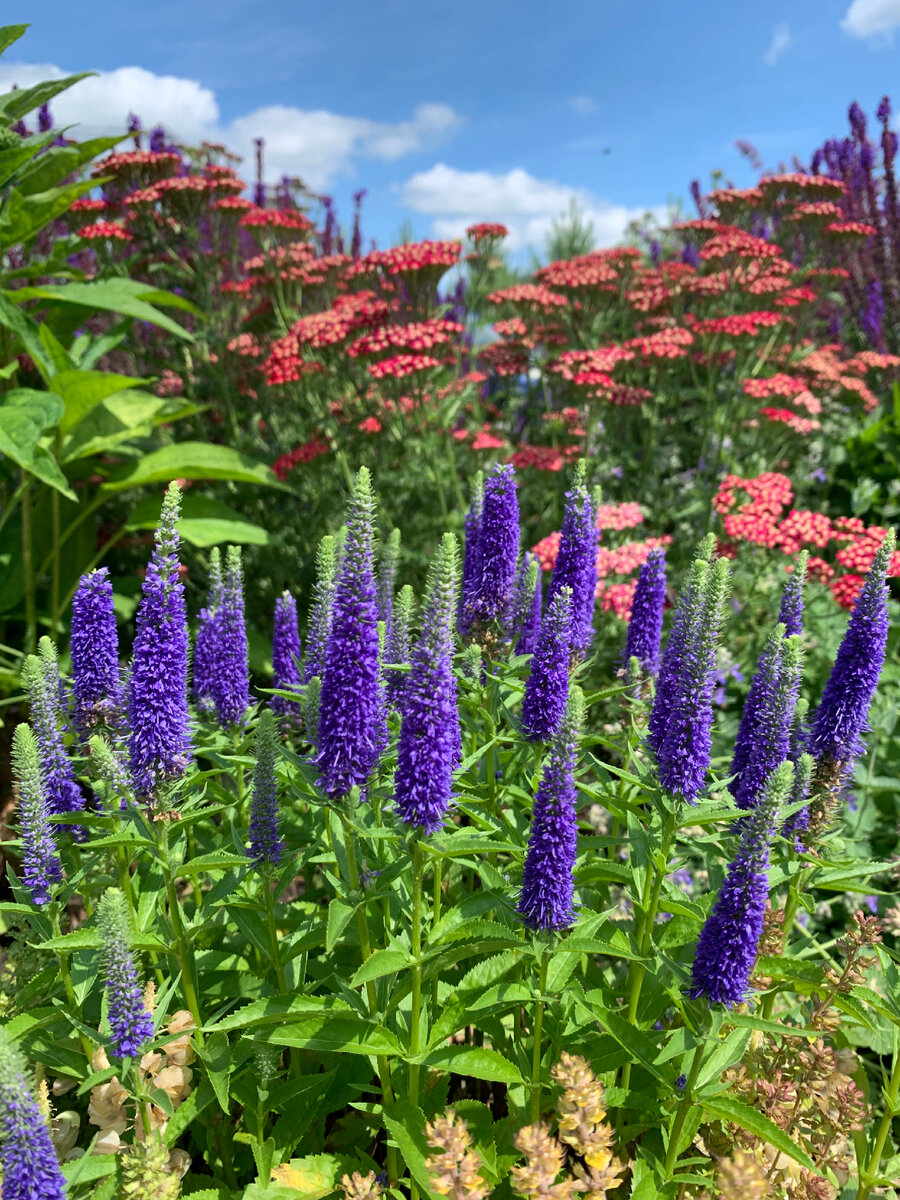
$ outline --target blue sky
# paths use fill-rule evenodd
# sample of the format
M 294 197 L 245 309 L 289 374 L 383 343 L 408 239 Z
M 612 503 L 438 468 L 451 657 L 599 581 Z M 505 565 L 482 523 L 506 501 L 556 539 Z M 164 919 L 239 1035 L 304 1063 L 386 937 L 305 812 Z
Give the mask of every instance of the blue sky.
M 430 0 L 340 0 L 312 5 L 291 0 L 151 0 L 134 5 L 108 0 L 75 7 L 67 0 L 46 0 L 40 5 L 6 6 L 6 21 L 34 19 L 30 31 L 0 62 L 0 85 L 26 84 L 53 73 L 93 69 L 101 75 L 76 87 L 54 106 L 57 118 L 80 122 L 85 133 L 122 128 L 130 108 L 149 124 L 161 120 L 175 138 L 224 140 L 246 154 L 255 135 L 266 137 L 267 178 L 288 172 L 335 196 L 342 220 L 350 220 L 352 191 L 365 186 L 364 231 L 384 246 L 409 219 L 417 236 L 452 236 L 473 219 L 503 220 L 512 228 L 511 249 L 537 248 L 573 194 L 589 212 L 601 244 L 615 242 L 629 218 L 686 196 L 690 180 L 720 168 L 741 184 L 753 176 L 732 145 L 738 137 L 754 142 L 767 165 L 809 154 L 824 138 L 845 133 L 847 106 L 856 98 L 870 114 L 893 86 L 900 109 L 900 0 L 760 0 L 752 6 L 712 0 L 561 0 L 462 0 L 440 8 Z

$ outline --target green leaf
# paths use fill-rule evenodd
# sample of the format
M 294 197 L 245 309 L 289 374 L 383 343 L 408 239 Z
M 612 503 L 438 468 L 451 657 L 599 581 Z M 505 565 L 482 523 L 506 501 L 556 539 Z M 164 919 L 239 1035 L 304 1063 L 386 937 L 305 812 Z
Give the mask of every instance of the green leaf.
M 332 899 L 328 906 L 326 937 L 326 953 L 330 953 L 338 942 L 343 932 L 353 917 L 356 910 L 355 906 L 350 905 L 339 899 Z
M 15 388 L 2 395 L 3 408 L 15 408 L 25 413 L 37 427 L 41 433 L 53 428 L 59 421 L 64 411 L 64 406 L 60 398 L 55 392 L 26 388 Z
M 383 977 L 409 968 L 411 961 L 409 956 L 402 951 L 383 949 L 375 951 L 357 971 L 351 981 L 350 986 L 355 988 L 368 981 Z
M 83 79 L 94 75 L 97 73 L 89 71 L 52 80 L 43 81 L 28 88 L 21 88 L 0 96 L 0 116 L 11 122 L 15 122 L 30 112 L 47 103 L 59 94 Z
M 0 26 L 0 55 L 13 44 L 22 37 L 30 26 L 29 24 L 16 24 L 14 25 Z
M 423 1111 L 405 1099 L 384 1109 L 382 1116 L 385 1126 L 397 1145 L 411 1175 L 425 1195 L 435 1200 L 441 1200 L 431 1188 L 432 1179 L 424 1164 L 430 1152 L 425 1133 L 425 1117 Z
M 253 1001 L 241 1009 L 205 1027 L 205 1032 L 211 1033 L 259 1027 L 332 1013 L 343 1015 L 351 1011 L 347 1003 L 333 996 L 281 996 Z
M 104 942 L 100 930 L 95 928 L 79 928 L 69 933 L 40 942 L 28 943 L 35 949 L 54 952 L 71 953 L 82 950 L 102 949 Z M 133 936 L 132 941 L 133 946 L 140 950 L 167 951 L 167 946 L 158 936 L 150 932 L 137 931 Z
M 524 1083 L 519 1069 L 515 1065 L 496 1050 L 455 1044 L 437 1048 L 413 1060 L 425 1066 L 479 1079 L 512 1085 Z
M 257 1039 L 277 1045 L 292 1046 L 319 1051 L 367 1055 L 400 1055 L 401 1048 L 395 1036 L 382 1026 L 350 1013 L 337 1016 L 327 1015 L 303 1020 L 272 1029 L 263 1027 L 256 1035 Z
M 38 444 L 41 434 L 41 425 L 32 419 L 28 406 L 0 408 L 0 452 L 28 472 L 74 501 L 78 499 L 53 456 L 46 448 Z M 43 421 L 43 416 L 38 413 L 37 422 Z
M 141 385 L 140 379 L 112 373 L 90 370 L 71 369 L 59 372 L 53 379 L 53 390 L 64 400 L 65 412 L 60 423 L 60 429 L 63 434 L 68 434 L 100 403 L 115 394 Z
M 62 146 L 51 145 L 40 154 L 35 154 L 28 166 L 18 172 L 15 182 L 15 187 L 25 195 L 45 191 L 74 175 L 77 170 L 117 144 L 122 139 L 117 135 L 91 139 L 74 145 Z M 51 136 L 60 134 L 60 130 L 54 130 Z
M 24 195 L 15 189 L 10 195 L 8 202 L 0 211 L 0 227 L 5 241 L 14 243 L 30 241 L 43 229 L 53 221 L 67 212 L 74 201 L 94 188 L 97 181 L 91 179 L 80 182 L 68 184 L 30 195 Z M 33 294 L 34 288 L 24 288 L 22 292 Z M 75 284 L 53 286 L 85 286 Z M 23 294 L 22 302 L 27 298 Z
M 56 303 L 78 305 L 89 309 L 111 311 L 140 320 L 149 322 L 186 341 L 194 341 L 193 336 L 180 325 L 141 297 L 145 293 L 159 295 L 151 289 L 138 285 L 139 292 L 136 291 L 132 281 L 120 278 L 67 283 L 63 285 L 48 284 L 23 288 L 16 293 L 20 300 L 35 299 L 49 300 Z
M 225 504 L 215 499 L 188 493 L 183 497 L 179 525 L 179 534 L 184 541 L 201 548 L 224 544 L 242 544 L 265 545 L 269 544 L 269 534 L 265 529 L 246 520 Z M 150 497 L 137 504 L 126 522 L 126 530 L 155 529 L 159 519 L 159 500 L 155 497 Z
M 806 1168 L 815 1172 L 816 1167 L 813 1161 L 780 1127 L 759 1111 L 728 1095 L 721 1094 L 707 1098 L 701 1098 L 699 1102 L 709 1116 L 731 1122 L 760 1138 Z
M 39 327 L 28 314 L 22 311 L 10 297 L 20 294 L 0 291 L 0 325 L 10 330 L 19 340 L 25 350 L 31 357 L 45 382 L 49 382 L 54 372 L 52 362 L 41 340 Z
M 78 425 L 71 435 L 64 440 L 61 461 L 66 463 L 114 450 L 136 440 L 150 437 L 159 418 L 168 411 L 168 401 L 138 389 L 132 389 L 113 394 L 95 407 Z M 154 500 L 157 510 L 160 501 Z
M 227 1114 L 230 1110 L 228 1083 L 231 1064 L 230 1046 L 227 1034 L 221 1030 L 210 1035 L 202 1048 L 198 1048 L 198 1053 L 206 1068 L 206 1074 L 213 1088 L 222 1111 Z
M 115 476 L 102 485 L 104 491 L 118 491 L 153 483 L 168 483 L 177 478 L 196 480 L 225 479 L 272 487 L 284 491 L 291 491 L 266 465 L 229 447 L 198 442 L 183 442 L 163 447 L 145 456 L 139 461 L 124 468 Z

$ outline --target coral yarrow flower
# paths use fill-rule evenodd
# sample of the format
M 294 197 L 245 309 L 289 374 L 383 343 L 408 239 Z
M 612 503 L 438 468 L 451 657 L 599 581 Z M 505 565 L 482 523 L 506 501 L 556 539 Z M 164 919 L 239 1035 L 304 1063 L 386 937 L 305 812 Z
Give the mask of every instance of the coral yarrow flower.
M 84 226 L 78 233 L 79 237 L 89 240 L 118 240 L 127 242 L 133 240 L 133 236 L 123 226 L 113 222 L 101 221 L 96 223 Z

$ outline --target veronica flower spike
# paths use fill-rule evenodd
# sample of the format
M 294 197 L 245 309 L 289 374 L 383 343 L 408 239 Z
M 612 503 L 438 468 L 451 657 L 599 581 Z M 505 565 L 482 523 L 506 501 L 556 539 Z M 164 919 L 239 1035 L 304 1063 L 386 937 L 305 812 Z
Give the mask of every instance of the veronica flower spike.
M 285 590 L 275 603 L 272 656 L 273 664 L 273 688 L 295 691 L 301 687 L 301 649 L 296 601 L 289 591 Z M 271 701 L 271 708 L 277 714 L 295 719 L 299 717 L 300 703 L 275 695 Z
M 510 616 L 514 598 L 520 539 L 519 513 L 514 470 L 512 466 L 498 464 L 484 485 L 483 504 L 478 535 L 478 567 L 466 605 L 472 622 L 484 628 L 492 625 L 505 627 Z
M 309 614 L 302 679 L 305 685 L 314 677 L 321 679 L 324 672 L 325 649 L 331 624 L 337 565 L 336 540 L 332 535 L 326 535 L 319 543 L 316 556 L 317 571 L 311 610 Z
M 578 465 L 574 487 L 567 493 L 558 554 L 548 590 L 548 605 L 561 588 L 568 587 L 572 594 L 571 646 L 573 651 L 582 657 L 588 652 L 593 638 L 593 623 L 597 577 L 597 538 L 595 505 L 585 484 L 586 462 L 582 459 Z
M 274 717 L 270 709 L 264 709 L 261 713 L 255 740 L 256 762 L 254 769 L 249 834 L 249 856 L 257 867 L 264 864 L 278 865 L 283 847 L 278 834 L 278 816 L 277 783 L 275 768 L 277 748 L 277 734 Z
M 235 546 L 227 547 L 222 593 L 222 604 L 217 620 L 217 670 L 213 685 L 213 694 L 218 722 L 225 728 L 240 726 L 252 701 L 249 689 L 248 649 L 244 612 L 243 580 L 240 548 Z
M 577 849 L 577 834 L 575 773 L 579 737 L 584 717 L 584 704 L 581 690 L 573 686 L 564 718 L 550 746 L 536 795 L 517 911 L 526 926 L 533 931 L 549 931 L 566 929 L 574 922 L 574 867 Z
M 24 677 L 31 707 L 31 721 L 39 748 L 43 782 L 50 814 L 60 815 L 82 811 L 85 801 L 82 792 L 75 779 L 74 767 L 62 739 L 65 718 L 60 699 L 62 689 L 55 648 L 49 638 L 42 637 L 39 644 L 39 655 L 28 656 L 25 663 Z M 83 828 L 72 827 L 73 837 L 83 837 Z
M 2 1168 L 2 1200 L 65 1200 L 66 1186 L 51 1138 L 48 1116 L 43 1113 L 35 1097 L 25 1062 L 20 1052 L 4 1030 L 0 1030 L 0 1164 Z
M 542 617 L 542 594 L 540 565 L 535 555 L 529 552 L 524 555 L 519 571 L 516 588 L 515 613 L 511 632 L 514 640 L 514 654 L 519 655 L 533 654 L 536 648 Z
M 220 550 L 215 546 L 210 553 L 208 592 L 207 604 L 199 613 L 199 625 L 195 641 L 192 665 L 192 696 L 199 712 L 211 715 L 215 707 L 213 696 L 218 667 L 218 618 L 223 600 L 223 585 Z
M 397 811 L 404 823 L 432 834 L 440 828 L 451 802 L 453 771 L 459 759 L 460 731 L 455 680 L 452 668 L 453 635 L 452 624 L 456 593 L 457 557 L 456 538 L 451 534 L 445 534 L 434 561 L 422 622 L 422 630 L 412 655 L 411 669 L 403 695 L 403 707 L 395 776 L 395 801 Z
M 98 724 L 113 725 L 121 697 L 118 640 L 112 590 L 107 568 L 102 567 L 81 577 L 72 601 L 70 645 L 75 705 L 74 721 L 77 728 L 83 732 Z
M 393 528 L 382 549 L 377 582 L 379 618 L 390 630 L 396 577 L 400 557 L 401 535 L 399 528 Z
M 42 770 L 39 745 L 30 727 L 23 723 L 15 728 L 12 745 L 12 764 L 22 835 L 23 882 L 36 906 L 49 903 L 54 886 L 63 879 L 54 830 L 49 821 L 50 812 Z
M 526 683 L 522 708 L 522 726 L 528 741 L 549 741 L 558 729 L 566 710 L 569 688 L 569 670 L 571 655 L 572 590 L 565 587 L 558 591 L 550 602 L 542 624 L 537 647 L 532 659 L 530 675 Z
M 480 566 L 481 560 L 480 537 L 484 498 L 484 484 L 482 472 L 477 472 L 473 486 L 470 506 L 465 518 L 464 527 L 464 546 L 459 604 L 457 614 L 458 630 L 461 636 L 466 636 L 472 623 L 472 605 L 480 577 Z
M 154 1031 L 153 1017 L 146 1009 L 133 953 L 130 946 L 131 937 L 129 913 L 124 894 L 117 889 L 108 889 L 103 895 L 97 908 L 97 916 L 103 939 L 104 978 L 108 1005 L 108 1018 L 113 1052 L 119 1057 L 139 1057 Z
M 409 666 L 411 650 L 410 631 L 415 604 L 415 596 L 412 588 L 409 584 L 402 586 L 393 607 L 390 626 L 387 633 L 385 663 L 388 668 L 396 666 Z M 409 677 L 407 672 L 388 669 L 385 673 L 385 687 L 388 706 L 396 710 L 402 710 L 403 697 Z
M 693 966 L 690 993 L 692 998 L 706 997 L 710 1003 L 722 1003 L 728 1007 L 745 1002 L 748 996 L 750 979 L 757 957 L 769 889 L 768 876 L 771 840 L 778 825 L 780 810 L 790 797 L 795 765 L 786 760 L 770 776 L 759 804 L 744 821 L 739 846 L 699 937 Z
M 191 747 L 188 702 L 188 635 L 183 584 L 180 579 L 177 524 L 181 494 L 176 483 L 171 483 L 166 493 L 155 538 L 155 548 L 142 585 L 142 599 L 138 611 L 129 689 L 130 764 L 137 791 L 143 796 L 154 796 L 163 780 L 183 775 L 190 759 Z
M 626 666 L 633 658 L 637 659 L 641 673 L 645 678 L 656 678 L 660 668 L 660 650 L 666 589 L 665 549 L 658 547 L 651 550 L 640 570 L 634 593 L 624 655 Z
M 324 669 L 319 700 L 317 764 L 321 771 L 320 787 L 330 796 L 345 796 L 353 787 L 365 784 L 377 760 L 383 739 L 383 709 L 380 682 L 378 616 L 373 560 L 373 528 L 374 500 L 369 469 L 362 467 L 357 475 L 349 508 L 346 541 L 332 606 L 331 626 L 326 645 Z

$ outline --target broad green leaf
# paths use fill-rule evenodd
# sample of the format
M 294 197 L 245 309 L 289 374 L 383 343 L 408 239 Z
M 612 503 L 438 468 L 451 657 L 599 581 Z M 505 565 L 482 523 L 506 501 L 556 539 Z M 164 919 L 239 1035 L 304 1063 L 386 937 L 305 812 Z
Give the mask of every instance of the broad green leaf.
M 50 452 L 38 444 L 42 432 L 41 425 L 45 414 L 38 411 L 37 420 L 31 419 L 29 406 L 0 407 L 0 452 L 26 471 L 60 492 L 72 501 L 77 501 L 77 497 L 68 484 L 67 480 Z
M 62 462 L 67 463 L 112 450 L 151 436 L 156 423 L 166 411 L 169 402 L 137 388 L 116 393 L 100 403 L 80 423 L 63 443 Z M 159 509 L 159 500 L 154 500 L 155 506 Z
M 0 96 L 0 115 L 8 121 L 15 122 L 30 112 L 47 103 L 59 94 L 84 79 L 97 73 L 89 71 L 52 80 L 43 81 L 28 88 L 21 88 Z
M 39 150 L 46 149 L 55 139 L 58 135 L 57 129 L 42 134 L 34 135 L 19 144 L 0 151 L 0 186 L 8 182 L 22 166 L 33 160 L 36 156 Z
M 61 432 L 67 435 L 100 403 L 116 393 L 140 386 L 142 380 L 118 374 L 91 370 L 72 369 L 59 372 L 53 379 L 53 390 L 64 400 L 65 412 L 60 424 Z
M 401 1048 L 395 1036 L 384 1027 L 353 1014 L 342 1014 L 338 1016 L 329 1015 L 306 1019 L 274 1028 L 261 1027 L 254 1036 L 259 1040 L 276 1045 L 291 1046 L 326 1052 L 345 1053 L 367 1055 L 400 1055 Z
M 25 195 L 48 190 L 75 174 L 78 168 L 115 146 L 122 138 L 117 135 L 91 139 L 68 146 L 51 145 L 40 155 L 35 154 L 30 164 L 18 172 L 15 181 L 15 187 Z M 61 130 L 53 130 L 54 134 L 59 135 Z
M 103 948 L 104 942 L 100 930 L 96 928 L 79 928 L 69 933 L 40 942 L 29 943 L 36 950 L 71 953 L 81 950 Z M 142 950 L 165 951 L 167 947 L 156 934 L 139 931 L 133 935 L 132 943 L 135 948 Z
M 52 428 L 59 422 L 64 410 L 64 406 L 59 396 L 54 391 L 44 391 L 28 388 L 16 388 L 2 394 L 2 408 L 15 408 L 24 412 L 39 429 L 41 433 Z
M 286 491 L 292 490 L 282 483 L 269 467 L 230 447 L 199 442 L 183 442 L 163 447 L 143 457 L 140 461 L 130 465 L 102 485 L 104 491 L 117 491 L 152 483 L 167 483 L 179 478 L 194 480 L 225 479 L 267 486 Z
M 117 1161 L 116 1155 L 101 1155 L 87 1154 L 82 1157 L 62 1164 L 61 1169 L 69 1189 L 74 1189 L 75 1185 L 90 1182 L 115 1174 Z
M 16 24 L 12 25 L 0 26 L 0 56 L 13 44 L 22 37 L 30 26 L 29 24 Z
M 231 508 L 217 500 L 188 493 L 183 497 L 179 525 L 179 534 L 184 541 L 201 548 L 228 543 L 241 544 L 267 545 L 269 541 L 268 531 L 247 521 Z M 159 519 L 159 499 L 150 497 L 138 503 L 125 524 L 128 530 L 155 529 Z
M 29 241 L 50 223 L 67 212 L 74 200 L 91 191 L 96 185 L 96 180 L 91 179 L 54 188 L 27 196 L 14 190 L 0 214 L 0 229 L 5 240 L 13 243 Z M 54 287 L 89 286 L 72 283 Z M 30 293 L 35 289 L 22 289 Z
M 455 1044 L 437 1048 L 414 1060 L 430 1068 L 436 1068 L 462 1075 L 484 1080 L 512 1085 L 521 1084 L 523 1080 L 519 1070 L 515 1065 L 496 1050 Z
M 186 341 L 193 341 L 192 335 L 176 322 L 135 294 L 131 281 L 117 278 L 113 279 L 69 283 L 62 285 L 42 285 L 23 288 L 15 294 L 23 301 L 29 299 L 41 299 L 63 304 L 74 304 L 90 309 L 110 311 L 149 322 Z
M 204 1028 L 206 1032 L 227 1031 L 259 1027 L 333 1013 L 344 1015 L 351 1011 L 345 1002 L 333 996 L 283 996 L 252 1001 L 241 1009 Z
M 228 1037 L 225 1032 L 219 1031 L 212 1034 L 206 1041 L 202 1048 L 198 1048 L 198 1053 L 206 1069 L 206 1075 L 212 1086 L 222 1111 L 228 1113 L 230 1109 L 228 1082 L 231 1065 L 231 1057 Z
M 22 311 L 12 299 L 17 293 L 0 291 L 0 325 L 10 330 L 20 341 L 24 349 L 31 357 L 45 382 L 49 382 L 53 374 L 53 366 L 41 340 L 39 327 L 28 314 Z
M 290 1160 L 275 1167 L 271 1172 L 271 1181 L 283 1188 L 289 1188 L 293 1200 L 321 1200 L 335 1193 L 340 1177 L 350 1169 L 349 1160 L 328 1154 L 319 1154 Z
M 326 954 L 330 952 L 339 941 L 343 933 L 356 911 L 355 906 L 350 905 L 339 899 L 332 899 L 328 906 L 326 933 Z
M 385 949 L 376 950 L 362 965 L 353 976 L 350 986 L 355 988 L 368 981 L 383 977 L 409 968 L 411 961 L 409 956 L 401 951 Z
M 800 1147 L 778 1126 L 761 1112 L 728 1095 L 719 1094 L 713 1097 L 698 1099 L 709 1116 L 732 1122 L 758 1137 L 811 1171 L 816 1171 L 815 1164 L 805 1151 Z
M 410 1102 L 404 1099 L 384 1109 L 382 1116 L 385 1126 L 398 1147 L 401 1155 L 413 1177 L 424 1195 L 434 1200 L 440 1200 L 440 1196 L 431 1189 L 432 1179 L 424 1163 L 431 1152 L 426 1139 L 424 1112 Z

